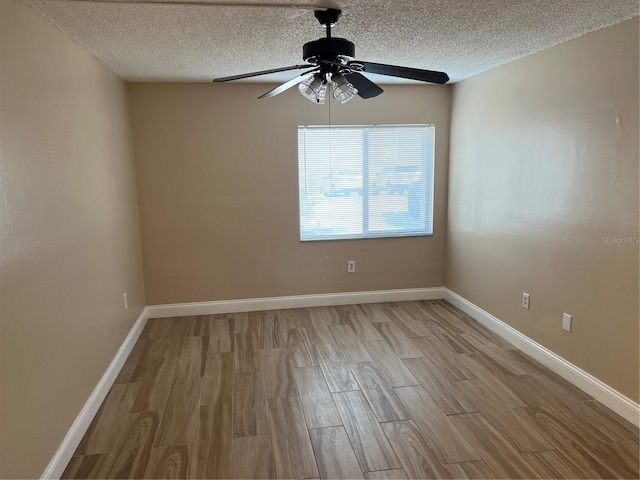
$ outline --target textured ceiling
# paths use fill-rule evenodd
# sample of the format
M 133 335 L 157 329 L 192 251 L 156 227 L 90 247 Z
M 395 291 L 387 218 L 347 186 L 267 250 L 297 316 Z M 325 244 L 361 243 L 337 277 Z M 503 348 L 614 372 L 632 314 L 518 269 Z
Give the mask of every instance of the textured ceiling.
M 310 10 L 219 6 L 147 5 L 87 3 L 53 0 L 21 0 L 124 79 L 130 81 L 208 81 L 217 77 L 302 63 L 302 43 L 324 36 L 324 31 Z M 347 38 L 356 44 L 356 58 L 361 60 L 445 71 L 453 81 L 458 81 L 511 61 L 638 15 L 638 0 L 331 0 L 331 4 L 343 9 L 342 18 L 333 30 L 334 36 Z M 296 74 L 286 72 L 252 79 L 258 82 L 287 80 Z M 370 77 L 382 83 L 389 82 L 391 77 Z M 310 4 L 304 0 L 286 0 L 287 3 Z

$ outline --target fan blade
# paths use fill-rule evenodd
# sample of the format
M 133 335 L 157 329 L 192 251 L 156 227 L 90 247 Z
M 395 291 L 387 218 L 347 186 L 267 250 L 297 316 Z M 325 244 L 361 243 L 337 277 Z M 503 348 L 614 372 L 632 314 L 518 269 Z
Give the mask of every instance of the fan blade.
M 347 79 L 357 90 L 357 95 L 364 99 L 372 98 L 377 96 L 385 91 L 376 84 L 367 78 L 363 75 L 357 72 L 354 72 L 346 75 L 345 76 Z
M 363 65 L 363 72 L 404 78 L 439 84 L 443 84 L 449 81 L 449 77 L 446 73 L 442 72 L 406 67 L 381 64 L 369 62 L 352 61 L 348 64 Z
M 213 82 L 223 82 L 230 81 L 264 75 L 286 71 L 300 69 L 306 69 L 315 66 L 310 64 L 306 64 L 304 65 L 298 65 L 267 70 L 236 75 L 235 76 L 223 77 L 214 79 Z
M 279 94 L 296 85 L 306 80 L 315 74 L 319 69 L 315 68 L 312 70 L 304 73 L 284 83 L 257 98 L 259 99 L 272 97 Z

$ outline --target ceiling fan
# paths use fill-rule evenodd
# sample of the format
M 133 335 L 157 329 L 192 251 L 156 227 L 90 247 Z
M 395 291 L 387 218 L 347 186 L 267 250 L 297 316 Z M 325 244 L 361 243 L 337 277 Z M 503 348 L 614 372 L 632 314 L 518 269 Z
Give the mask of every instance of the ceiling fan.
M 328 86 L 331 86 L 333 98 L 341 103 L 345 103 L 357 95 L 364 99 L 373 98 L 382 93 L 383 89 L 362 74 L 370 73 L 403 78 L 444 85 L 450 78 L 443 72 L 360 61 L 355 59 L 355 45 L 346 39 L 331 37 L 331 28 L 337 23 L 342 10 L 330 8 L 323 10 L 315 10 L 314 14 L 320 24 L 326 28 L 326 37 L 303 44 L 303 58 L 306 64 L 297 65 L 213 79 L 214 82 L 225 82 L 291 70 L 306 70 L 299 75 L 257 98 L 268 98 L 279 94 L 296 85 L 304 96 L 316 104 L 324 104 Z

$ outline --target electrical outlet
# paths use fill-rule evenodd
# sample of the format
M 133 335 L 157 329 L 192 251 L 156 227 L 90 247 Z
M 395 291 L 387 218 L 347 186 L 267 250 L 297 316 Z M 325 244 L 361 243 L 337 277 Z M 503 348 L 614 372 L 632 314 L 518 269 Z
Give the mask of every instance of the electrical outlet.
M 522 308 L 529 310 L 530 299 L 530 295 L 527 293 L 523 292 L 522 297 Z
M 355 273 L 356 269 L 356 261 L 348 261 L 348 265 L 347 270 L 348 273 Z
M 563 313 L 563 321 L 562 326 L 563 330 L 564 330 L 570 333 L 571 331 L 572 322 L 572 318 L 571 314 Z
M 129 305 L 128 302 L 128 296 L 126 292 L 124 292 L 123 297 L 124 309 L 127 310 Z

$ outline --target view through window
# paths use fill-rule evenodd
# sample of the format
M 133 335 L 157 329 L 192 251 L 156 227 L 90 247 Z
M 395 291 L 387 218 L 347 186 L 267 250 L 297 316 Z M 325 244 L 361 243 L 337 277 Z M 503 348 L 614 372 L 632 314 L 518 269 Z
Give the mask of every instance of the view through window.
M 435 127 L 431 125 L 374 125 L 368 126 L 298 126 L 300 229 L 301 241 L 314 240 L 429 235 L 432 233 L 434 147 Z

